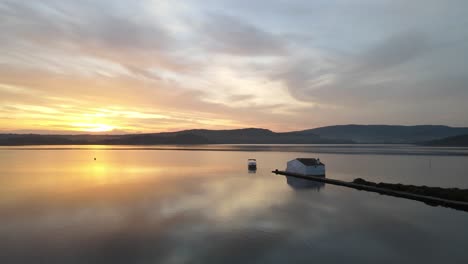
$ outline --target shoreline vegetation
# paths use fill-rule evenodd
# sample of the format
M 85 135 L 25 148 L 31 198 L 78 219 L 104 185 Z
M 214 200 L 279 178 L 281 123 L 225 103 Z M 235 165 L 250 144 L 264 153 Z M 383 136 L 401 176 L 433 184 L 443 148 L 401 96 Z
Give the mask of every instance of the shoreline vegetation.
M 468 134 L 463 134 L 465 135 L 461 135 L 450 137 L 435 140 L 428 142 L 426 142 L 422 145 L 429 146 L 435 146 L 454 147 L 468 147 Z
M 358 190 L 373 192 L 385 195 L 419 201 L 431 206 L 440 206 L 468 212 L 468 190 L 466 189 L 419 186 L 401 184 L 375 183 L 359 178 L 349 182 L 322 177 L 313 176 L 309 176 L 283 171 L 276 170 L 271 172 L 280 175 L 289 176 L 330 184 L 352 188 Z
M 442 199 L 464 202 L 468 203 L 468 189 L 450 188 L 433 187 L 423 186 L 407 185 L 399 183 L 398 184 L 386 183 L 377 183 L 365 180 L 361 178 L 353 179 L 353 183 L 369 186 L 402 192 L 406 192 L 419 195 L 435 197 Z
M 49 145 L 169 145 L 173 144 L 182 145 L 211 144 L 413 144 L 425 146 L 468 146 L 468 128 L 430 125 L 412 126 L 372 125 L 340 125 L 290 132 L 274 132 L 268 129 L 252 128 L 225 130 L 215 130 L 197 129 L 172 132 L 112 135 L 92 134 L 58 135 L 52 134 L 0 134 L 0 146 Z

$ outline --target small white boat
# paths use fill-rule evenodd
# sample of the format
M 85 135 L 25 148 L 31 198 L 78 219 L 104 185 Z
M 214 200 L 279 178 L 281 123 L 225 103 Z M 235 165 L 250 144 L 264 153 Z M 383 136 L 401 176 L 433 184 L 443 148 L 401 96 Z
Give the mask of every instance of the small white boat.
M 248 159 L 248 170 L 256 170 L 257 168 L 257 166 L 256 159 Z
M 287 167 L 286 171 L 288 172 L 300 174 L 306 176 L 325 176 L 325 164 L 320 161 L 320 159 L 310 158 L 297 158 L 293 160 L 292 160 L 287 163 Z

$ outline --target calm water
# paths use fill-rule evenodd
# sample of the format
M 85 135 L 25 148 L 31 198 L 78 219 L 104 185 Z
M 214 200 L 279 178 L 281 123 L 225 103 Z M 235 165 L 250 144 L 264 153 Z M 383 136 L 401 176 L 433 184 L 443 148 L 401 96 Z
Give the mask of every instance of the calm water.
M 400 182 L 423 185 L 468 188 L 468 149 L 428 148 L 401 146 L 222 146 L 195 146 L 188 149 L 174 146 L 137 148 L 133 147 L 88 147 L 84 146 L 0 148 L 0 263 L 309 263 L 314 262 L 322 263 L 468 263 L 468 213 L 440 207 L 431 207 L 419 202 L 396 198 L 329 185 L 314 184 L 271 174 L 271 169 L 284 169 L 287 161 L 296 157 L 320 157 L 327 166 L 327 177 L 345 180 L 361 177 L 373 181 Z M 247 158 L 257 158 L 259 168 L 256 173 L 247 173 Z

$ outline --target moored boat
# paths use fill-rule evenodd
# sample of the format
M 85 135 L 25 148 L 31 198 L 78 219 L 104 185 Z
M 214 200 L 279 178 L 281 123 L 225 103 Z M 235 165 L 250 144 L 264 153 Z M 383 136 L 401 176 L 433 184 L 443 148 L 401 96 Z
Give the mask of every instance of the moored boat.
M 257 168 L 257 166 L 256 159 L 248 159 L 248 169 L 251 170 L 256 170 Z

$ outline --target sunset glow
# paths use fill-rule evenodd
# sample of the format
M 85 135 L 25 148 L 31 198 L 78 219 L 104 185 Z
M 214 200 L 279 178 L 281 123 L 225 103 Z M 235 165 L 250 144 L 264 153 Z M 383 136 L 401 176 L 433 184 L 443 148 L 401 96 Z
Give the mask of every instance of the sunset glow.
M 80 123 L 76 124 L 73 124 L 73 126 L 79 128 L 76 130 L 80 131 L 93 132 L 106 132 L 111 131 L 115 128 L 114 127 L 109 125 L 103 124 L 87 124 Z
M 80 264 L 159 263 L 163 264 L 208 263 L 468 263 L 468 216 L 468 0 L 49 0 L 0 0 L 0 264 Z
M 279 131 L 299 130 L 327 125 L 356 123 L 367 124 L 442 124 L 456 126 L 468 125 L 466 62 L 460 54 L 466 53 L 465 32 L 456 28 L 468 20 L 462 13 L 463 7 L 434 2 L 409 10 L 404 2 L 384 1 L 378 5 L 371 1 L 361 1 L 358 9 L 350 8 L 345 1 L 301 1 L 291 6 L 285 2 L 209 1 L 205 3 L 190 0 L 175 3 L 163 1 L 12 1 L 0 1 L 0 49 L 0 133 L 13 132 L 67 133 L 102 132 L 123 133 L 172 131 L 197 128 L 222 129 L 261 127 Z M 442 19 L 447 14 L 459 20 Z M 369 10 L 364 17 L 361 10 Z M 393 10 L 407 10 L 397 14 Z

